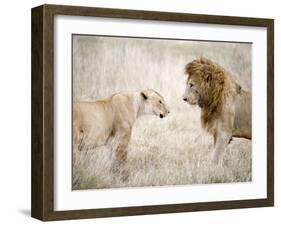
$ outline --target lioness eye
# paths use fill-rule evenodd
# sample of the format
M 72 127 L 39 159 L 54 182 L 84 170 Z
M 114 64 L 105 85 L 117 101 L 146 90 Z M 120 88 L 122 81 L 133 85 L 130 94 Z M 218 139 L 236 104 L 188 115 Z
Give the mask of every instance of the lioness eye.
M 162 102 L 163 101 L 159 100 L 159 103 L 162 104 Z
M 194 86 L 191 82 L 190 84 L 190 88 Z

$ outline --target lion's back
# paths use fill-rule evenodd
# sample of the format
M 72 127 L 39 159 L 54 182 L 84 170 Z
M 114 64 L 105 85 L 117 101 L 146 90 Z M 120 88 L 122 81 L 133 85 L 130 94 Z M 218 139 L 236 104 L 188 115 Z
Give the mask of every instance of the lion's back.
M 235 99 L 235 111 L 234 128 L 233 135 L 239 137 L 251 138 L 251 134 L 252 122 L 251 118 L 252 116 L 252 106 L 251 93 L 247 91 L 242 90 L 240 94 L 237 94 L 236 98 Z

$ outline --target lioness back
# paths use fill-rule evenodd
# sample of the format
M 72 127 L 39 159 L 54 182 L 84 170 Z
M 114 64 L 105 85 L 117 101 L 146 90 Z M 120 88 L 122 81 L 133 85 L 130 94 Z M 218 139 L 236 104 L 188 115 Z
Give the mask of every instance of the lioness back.
M 93 102 L 75 102 L 73 106 L 73 124 L 74 136 L 78 133 L 82 134 L 84 140 L 89 146 L 93 147 L 103 145 L 106 141 L 110 134 L 112 130 L 113 120 L 113 115 L 110 98 L 105 100 Z

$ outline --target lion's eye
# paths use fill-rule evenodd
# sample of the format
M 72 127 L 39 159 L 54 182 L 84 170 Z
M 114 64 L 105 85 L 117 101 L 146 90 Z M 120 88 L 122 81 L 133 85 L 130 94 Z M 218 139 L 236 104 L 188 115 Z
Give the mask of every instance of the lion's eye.
M 194 86 L 191 82 L 190 84 L 190 88 Z
M 159 103 L 162 104 L 162 102 L 163 101 L 159 100 Z

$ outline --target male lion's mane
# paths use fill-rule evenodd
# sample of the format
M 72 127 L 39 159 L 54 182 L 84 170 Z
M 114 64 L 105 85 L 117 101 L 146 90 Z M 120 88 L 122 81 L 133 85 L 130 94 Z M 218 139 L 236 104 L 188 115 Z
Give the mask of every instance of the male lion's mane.
M 185 69 L 185 73 L 189 75 L 189 80 L 192 76 L 199 88 L 199 105 L 202 109 L 201 114 L 201 119 L 202 127 L 209 131 L 212 129 L 215 122 L 221 115 L 226 103 L 228 98 L 229 98 L 237 93 L 241 87 L 234 82 L 228 72 L 218 64 L 214 63 L 208 59 L 202 57 L 199 59 L 194 60 L 186 65 Z

